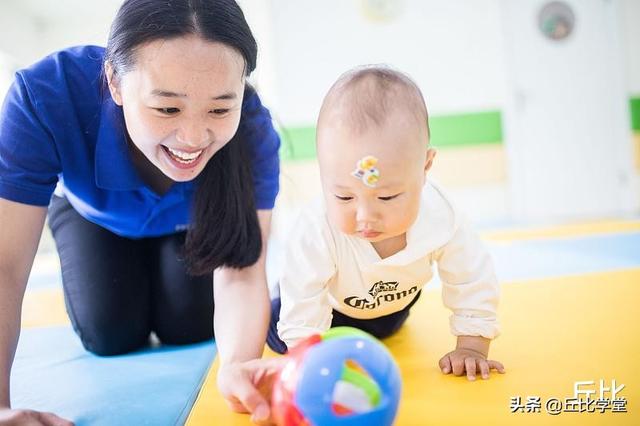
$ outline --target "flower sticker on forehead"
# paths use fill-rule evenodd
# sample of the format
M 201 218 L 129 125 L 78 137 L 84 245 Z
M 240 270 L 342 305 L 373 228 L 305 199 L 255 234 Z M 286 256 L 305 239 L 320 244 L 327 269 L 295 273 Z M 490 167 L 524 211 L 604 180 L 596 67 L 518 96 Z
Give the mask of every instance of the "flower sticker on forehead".
M 356 169 L 350 174 L 359 179 L 361 179 L 364 184 L 369 187 L 375 187 L 379 179 L 380 175 L 379 169 L 376 167 L 378 160 L 375 156 L 368 155 L 359 160 L 356 164 Z

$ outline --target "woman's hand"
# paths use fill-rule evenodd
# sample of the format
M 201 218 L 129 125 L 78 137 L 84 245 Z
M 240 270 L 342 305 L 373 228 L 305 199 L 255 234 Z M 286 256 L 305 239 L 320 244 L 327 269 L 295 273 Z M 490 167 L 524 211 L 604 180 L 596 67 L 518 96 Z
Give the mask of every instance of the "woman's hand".
M 73 426 L 73 423 L 67 420 L 61 418 L 52 413 L 39 412 L 31 410 L 14 410 L 7 408 L 0 408 L 0 426 Z
M 243 362 L 220 365 L 217 377 L 218 388 L 233 411 L 252 414 L 251 419 L 254 423 L 264 425 L 271 424 L 271 417 L 270 402 L 273 385 L 278 374 L 286 361 L 285 356 L 266 359 L 256 359 Z

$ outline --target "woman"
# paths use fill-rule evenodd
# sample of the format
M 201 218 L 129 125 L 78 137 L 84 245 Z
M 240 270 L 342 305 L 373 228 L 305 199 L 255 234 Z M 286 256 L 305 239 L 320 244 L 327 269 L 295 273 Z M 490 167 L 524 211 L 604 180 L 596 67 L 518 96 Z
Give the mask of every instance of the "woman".
M 265 269 L 265 248 L 273 203 L 278 190 L 278 139 L 268 113 L 245 78 L 255 69 L 257 46 L 240 8 L 233 0 L 126 0 L 113 23 L 106 49 L 86 45 L 58 52 L 18 73 L 0 115 L 0 338 L 0 420 L 44 424 L 69 424 L 53 414 L 9 409 L 9 376 L 20 327 L 20 305 L 47 211 L 61 261 L 65 301 L 71 322 L 86 349 L 100 355 L 116 355 L 147 346 L 151 332 L 166 344 L 188 344 L 215 337 L 221 362 L 217 383 L 234 410 L 252 412 L 256 422 L 269 417 L 268 403 L 256 388 L 273 375 L 268 363 L 258 361 L 264 344 L 269 311 Z

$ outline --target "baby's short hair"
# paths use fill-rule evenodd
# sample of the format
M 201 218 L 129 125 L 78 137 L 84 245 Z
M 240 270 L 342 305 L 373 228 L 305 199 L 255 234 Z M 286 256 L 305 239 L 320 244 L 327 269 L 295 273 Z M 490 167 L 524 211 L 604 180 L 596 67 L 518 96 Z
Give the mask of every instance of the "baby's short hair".
M 326 108 L 337 104 L 342 107 L 341 111 L 348 111 L 347 115 L 341 117 L 343 123 L 349 125 L 355 132 L 361 132 L 373 125 L 380 126 L 384 124 L 391 111 L 398 108 L 403 108 L 416 117 L 417 125 L 425 125 L 429 135 L 428 113 L 423 96 L 418 86 L 409 76 L 386 65 L 368 65 L 355 68 L 341 75 L 330 89 L 323 102 L 320 114 L 319 125 Z

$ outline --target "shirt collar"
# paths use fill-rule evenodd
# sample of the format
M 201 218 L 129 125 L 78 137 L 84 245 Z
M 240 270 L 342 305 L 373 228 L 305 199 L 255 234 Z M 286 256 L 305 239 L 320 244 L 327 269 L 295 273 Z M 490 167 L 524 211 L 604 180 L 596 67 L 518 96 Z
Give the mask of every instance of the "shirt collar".
M 422 190 L 419 213 L 416 221 L 407 232 L 407 249 L 404 250 L 405 262 L 415 258 L 416 254 L 420 254 L 423 256 L 442 247 L 453 237 L 458 225 L 458 215 L 456 210 L 437 184 L 430 180 L 425 185 Z
M 122 108 L 115 103 L 110 96 L 105 96 L 102 104 L 100 122 L 95 153 L 95 176 L 97 187 L 108 190 L 134 190 L 142 187 L 143 183 L 134 167 L 127 144 L 127 136 Z

